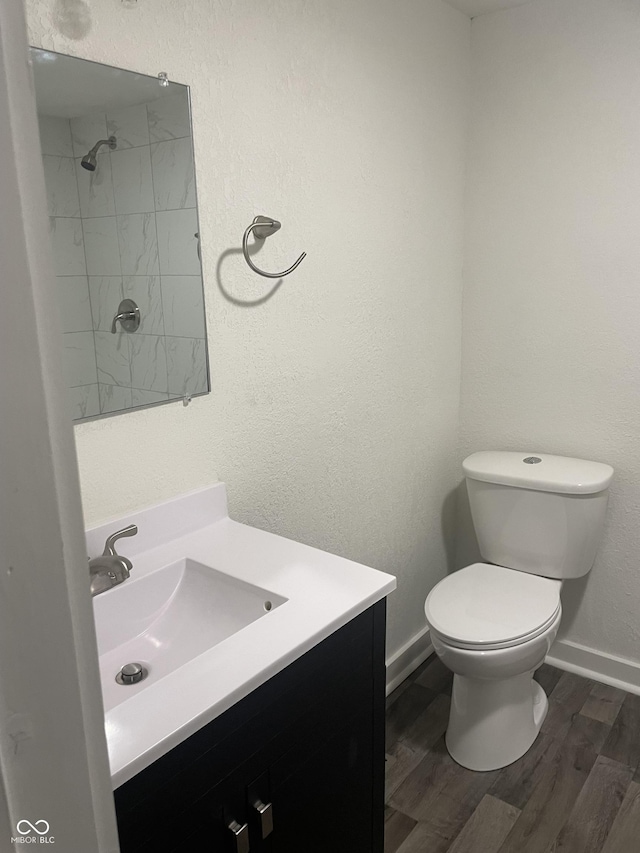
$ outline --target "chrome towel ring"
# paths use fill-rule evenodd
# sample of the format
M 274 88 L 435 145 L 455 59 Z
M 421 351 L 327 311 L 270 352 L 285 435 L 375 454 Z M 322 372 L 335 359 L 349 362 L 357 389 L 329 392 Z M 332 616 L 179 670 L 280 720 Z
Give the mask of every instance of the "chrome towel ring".
M 252 231 L 257 240 L 263 240 L 274 233 L 281 228 L 281 223 L 271 218 L 262 216 L 256 216 L 250 226 L 245 230 L 242 243 L 242 248 L 245 260 L 251 269 L 258 274 L 270 278 L 281 278 L 291 273 L 302 261 L 306 256 L 306 252 L 302 253 L 292 266 L 281 272 L 274 273 L 266 272 L 258 268 L 252 261 L 248 252 L 248 239 Z

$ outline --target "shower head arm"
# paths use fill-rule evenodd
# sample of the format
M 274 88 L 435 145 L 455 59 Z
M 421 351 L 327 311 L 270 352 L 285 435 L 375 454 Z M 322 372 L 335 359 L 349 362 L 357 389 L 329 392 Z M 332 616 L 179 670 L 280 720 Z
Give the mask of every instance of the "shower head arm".
M 107 145 L 113 151 L 117 146 L 117 141 L 115 136 L 111 136 L 107 139 L 99 140 L 88 153 L 88 156 L 92 155 L 95 156 L 102 145 Z

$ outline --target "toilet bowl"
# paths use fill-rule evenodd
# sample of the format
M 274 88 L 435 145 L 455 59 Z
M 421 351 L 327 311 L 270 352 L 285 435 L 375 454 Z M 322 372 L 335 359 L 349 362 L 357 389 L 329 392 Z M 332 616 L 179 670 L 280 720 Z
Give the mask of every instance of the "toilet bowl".
M 446 743 L 452 758 L 471 770 L 488 771 L 503 767 L 519 759 L 532 746 L 546 715 L 549 701 L 532 674 L 543 662 L 558 631 L 561 617 L 560 590 L 564 580 L 583 576 L 591 570 L 603 527 L 613 469 L 606 464 L 550 455 L 499 451 L 473 453 L 463 462 L 470 507 L 481 555 L 488 562 L 472 564 L 446 577 L 432 589 L 424 605 L 435 653 L 454 674 L 452 700 Z
M 561 618 L 560 581 L 543 578 L 488 564 L 477 563 L 447 577 L 432 590 L 425 604 L 425 612 L 431 628 L 431 640 L 437 655 L 454 674 L 451 711 L 446 737 L 448 751 L 457 762 L 468 769 L 486 771 L 506 766 L 521 757 L 532 746 L 546 715 L 548 702 L 543 690 L 533 679 L 533 673 L 542 664 L 557 633 Z

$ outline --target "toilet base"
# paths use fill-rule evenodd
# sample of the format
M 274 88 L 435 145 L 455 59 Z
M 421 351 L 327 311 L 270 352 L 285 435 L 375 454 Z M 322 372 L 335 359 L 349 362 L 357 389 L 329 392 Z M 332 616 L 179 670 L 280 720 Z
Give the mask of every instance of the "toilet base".
M 446 734 L 446 744 L 451 757 L 459 764 L 468 769 L 478 771 L 489 771 L 504 767 L 514 762 L 527 752 L 535 740 L 548 711 L 548 699 L 541 686 L 532 679 L 533 671 L 503 679 L 480 679 L 454 674 L 452 700 L 448 730 Z

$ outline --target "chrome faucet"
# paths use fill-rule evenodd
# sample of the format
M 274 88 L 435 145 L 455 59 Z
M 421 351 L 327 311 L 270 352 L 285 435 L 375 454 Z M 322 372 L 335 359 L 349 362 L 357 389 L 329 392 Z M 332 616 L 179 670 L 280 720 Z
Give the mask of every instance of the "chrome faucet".
M 138 534 L 138 527 L 132 524 L 114 533 L 107 538 L 102 556 L 89 559 L 89 567 L 91 590 L 91 595 L 95 596 L 123 582 L 128 578 L 133 567 L 132 562 L 126 557 L 117 554 L 114 547 L 117 540 L 124 537 L 129 537 Z

